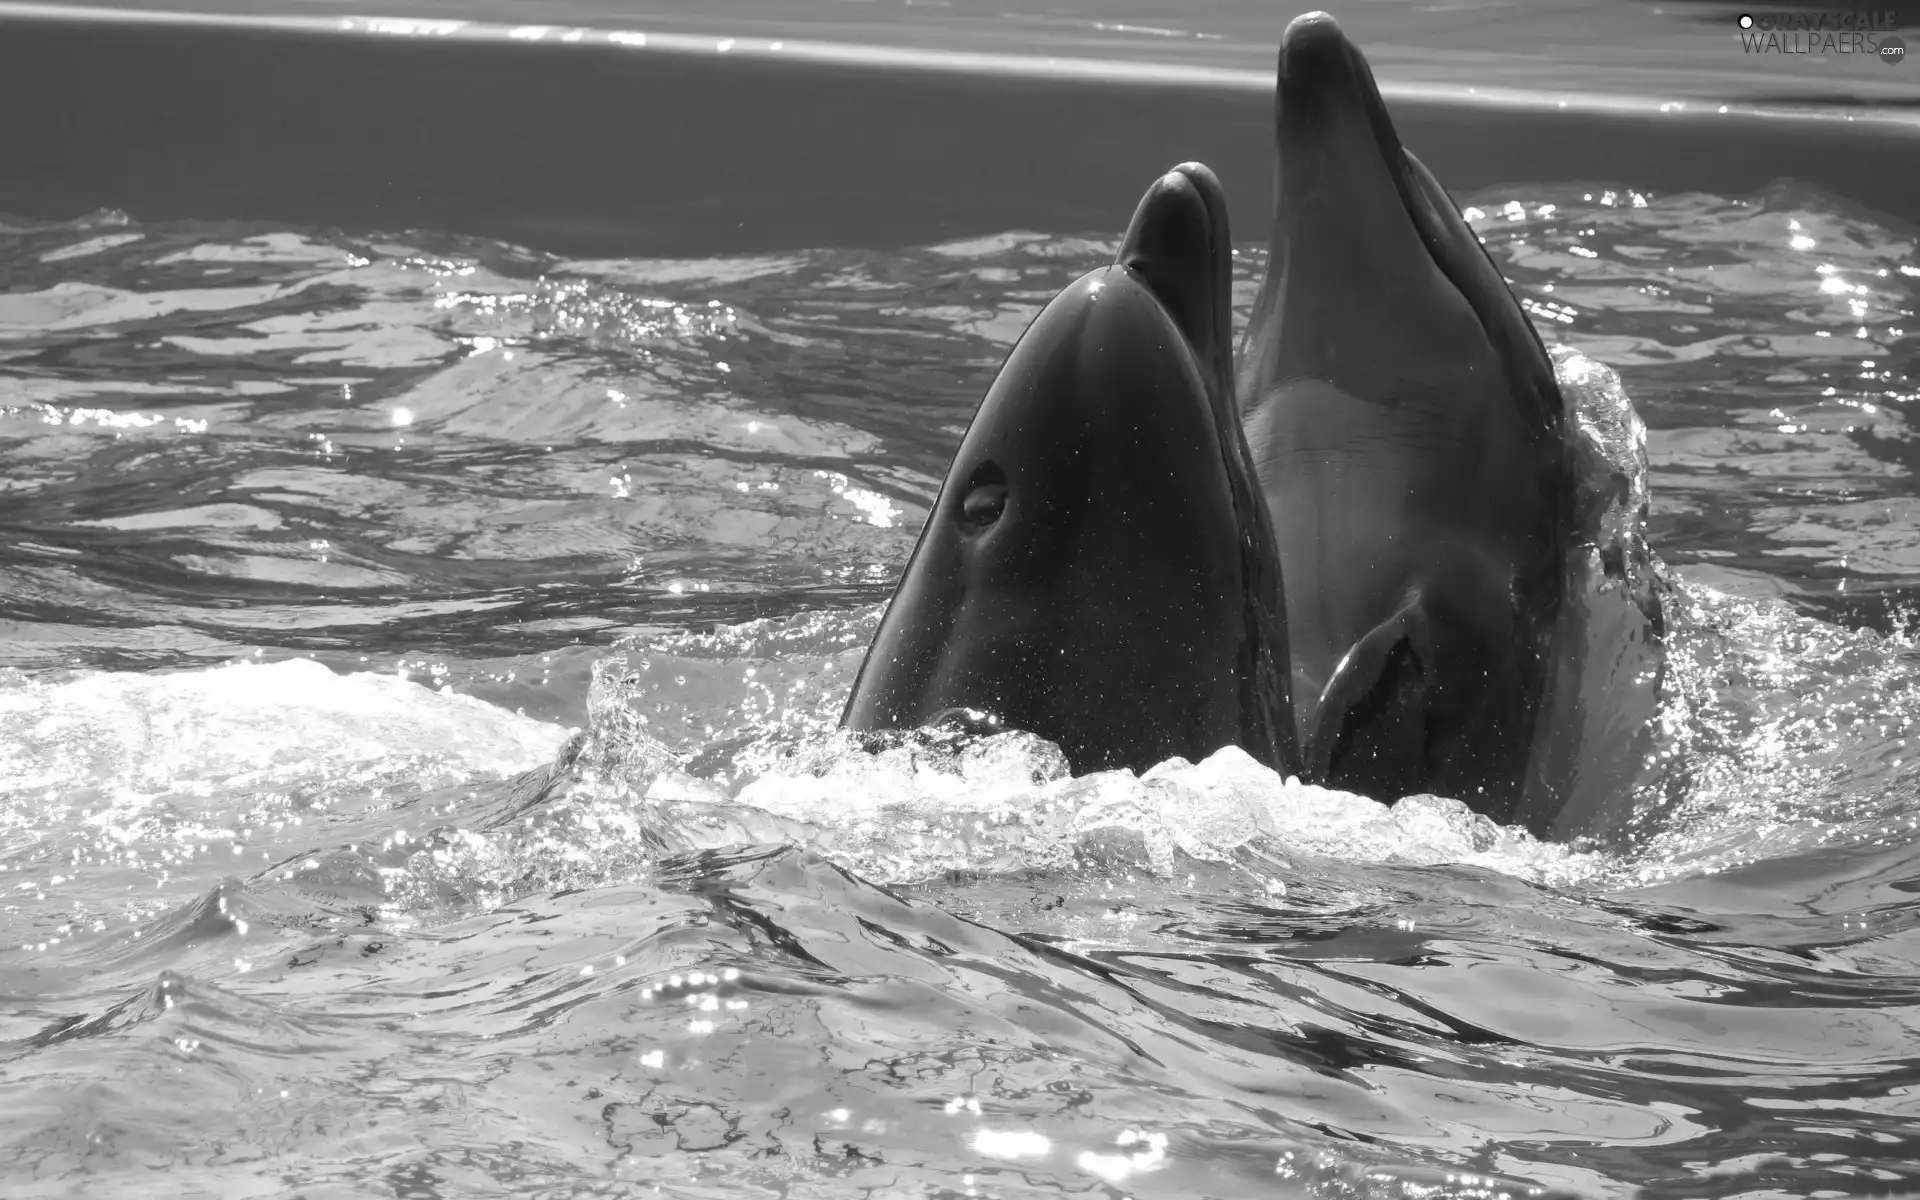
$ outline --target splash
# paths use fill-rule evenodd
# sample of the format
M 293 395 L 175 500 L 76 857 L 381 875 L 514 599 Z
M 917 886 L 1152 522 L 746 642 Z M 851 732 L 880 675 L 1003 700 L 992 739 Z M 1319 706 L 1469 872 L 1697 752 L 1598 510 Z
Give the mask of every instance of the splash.
M 992 873 L 1110 866 L 1171 875 L 1183 860 L 1223 863 L 1296 852 L 1360 861 L 1486 866 L 1538 882 L 1571 884 L 1603 870 L 1603 855 L 1542 842 L 1521 828 L 1502 828 L 1455 799 L 1415 795 L 1391 805 L 1286 779 L 1230 747 L 1197 764 L 1174 758 L 1139 775 L 1119 770 L 1072 779 L 1057 747 L 1022 733 L 970 740 L 923 732 L 878 740 L 833 732 L 833 724 L 876 612 L 830 636 L 816 617 L 633 646 L 596 674 L 594 755 L 600 774 L 653 806 L 671 847 L 716 847 L 733 841 L 796 840 L 879 880 L 910 883 L 953 871 Z M 1568 347 L 1554 347 L 1553 359 L 1578 436 L 1584 542 L 1575 557 L 1575 595 L 1562 651 L 1578 665 L 1550 722 L 1573 740 L 1555 751 L 1569 757 L 1646 756 L 1638 724 L 1616 718 L 1628 702 L 1653 711 L 1659 646 L 1635 659 L 1600 639 L 1612 636 L 1647 648 L 1665 579 L 1645 539 L 1648 494 L 1645 428 L 1615 373 Z M 1633 780 L 1591 768 L 1572 788 L 1608 789 L 1600 799 L 1575 793 L 1574 803 L 1598 810 L 1634 804 Z M 1636 623 L 1617 621 L 1605 604 L 1616 596 Z

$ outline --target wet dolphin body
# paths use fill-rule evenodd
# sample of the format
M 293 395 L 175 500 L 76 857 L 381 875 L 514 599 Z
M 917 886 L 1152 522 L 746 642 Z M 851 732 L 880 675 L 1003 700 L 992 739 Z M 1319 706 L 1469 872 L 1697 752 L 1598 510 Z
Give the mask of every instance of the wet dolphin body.
M 1158 180 L 1141 201 L 1114 264 L 1085 275 L 1052 300 L 1022 336 L 975 414 L 853 688 L 842 724 L 863 731 L 937 724 L 958 714 L 1032 732 L 1060 745 L 1075 773 L 1118 767 L 1142 769 L 1176 754 L 1196 760 L 1229 743 L 1284 771 L 1295 765 L 1281 580 L 1272 535 L 1231 394 L 1230 243 L 1223 193 L 1207 168 L 1188 163 Z
M 1308 778 L 1389 801 L 1423 791 L 1456 797 L 1500 821 L 1512 820 L 1521 804 L 1536 714 L 1551 665 L 1553 629 L 1563 605 L 1574 498 L 1569 431 L 1552 364 L 1500 274 L 1439 183 L 1400 144 L 1365 60 L 1329 16 L 1315 12 L 1290 24 L 1280 49 L 1276 103 L 1276 189 L 1270 260 L 1241 352 L 1238 401 L 1285 569 L 1288 641 L 1302 759 Z

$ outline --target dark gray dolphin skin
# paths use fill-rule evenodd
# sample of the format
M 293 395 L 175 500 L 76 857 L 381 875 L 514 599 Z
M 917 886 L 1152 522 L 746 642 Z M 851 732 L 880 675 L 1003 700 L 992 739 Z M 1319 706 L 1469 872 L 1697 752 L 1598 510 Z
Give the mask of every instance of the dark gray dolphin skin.
M 1519 809 L 1556 620 L 1564 602 L 1574 489 L 1569 433 L 1551 361 L 1496 268 L 1441 186 L 1399 143 L 1366 61 L 1327 14 L 1314 12 L 1289 25 L 1279 53 L 1276 110 L 1277 172 L 1270 263 L 1242 346 L 1237 396 L 1285 572 L 1291 684 L 1306 778 L 1387 801 L 1424 791 L 1454 797 L 1504 823 Z
M 854 685 L 841 724 L 859 732 L 958 722 L 965 728 L 1017 727 L 1059 744 L 1075 773 L 1123 767 L 1139 770 L 1178 754 L 1193 761 L 1231 743 L 1278 770 L 1296 769 L 1281 581 L 1270 526 L 1231 396 L 1230 243 L 1223 192 L 1207 168 L 1187 163 L 1158 180 L 1140 203 L 1114 264 L 1087 274 L 1056 297 L 1027 328 L 976 412 Z

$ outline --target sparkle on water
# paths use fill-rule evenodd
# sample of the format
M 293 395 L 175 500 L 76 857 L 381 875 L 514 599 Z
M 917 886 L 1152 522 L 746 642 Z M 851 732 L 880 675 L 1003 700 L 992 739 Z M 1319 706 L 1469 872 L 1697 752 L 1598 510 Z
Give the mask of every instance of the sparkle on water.
M 1476 196 L 1470 215 L 1558 355 L 1569 388 L 1604 399 L 1617 368 L 1646 421 L 1654 545 L 1672 569 L 1658 775 L 1629 831 L 1606 843 L 1549 845 L 1431 796 L 1387 806 L 1281 780 L 1238 753 L 1072 780 L 1054 749 L 1026 735 L 896 737 L 863 749 L 830 726 L 972 406 L 1037 307 L 1114 244 L 1016 234 L 905 253 L 827 251 L 707 262 L 569 261 L 453 237 L 91 220 L 0 229 L 0 1112 L 0 1177 L 9 1196 L 934 1195 L 1439 1197 L 1847 1195 L 1914 1191 L 1920 1062 L 1920 780 L 1907 739 L 1920 703 L 1910 601 L 1920 586 L 1917 279 L 1913 235 L 1816 193 L 1646 196 L 1624 186 Z M 1581 419 L 1616 462 L 1638 455 L 1641 426 L 1600 404 Z M 1250 246 L 1236 260 L 1243 316 L 1262 257 Z

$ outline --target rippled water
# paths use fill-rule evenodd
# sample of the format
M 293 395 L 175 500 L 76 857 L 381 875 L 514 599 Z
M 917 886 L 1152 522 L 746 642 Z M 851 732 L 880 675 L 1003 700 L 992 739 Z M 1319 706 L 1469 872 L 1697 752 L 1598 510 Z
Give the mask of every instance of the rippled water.
M 1599 1197 L 1882 1195 L 1920 1189 L 1920 780 L 1907 739 L 1920 703 L 1916 650 L 1920 262 L 1913 234 L 1815 193 L 1642 196 L 1625 187 L 1476 197 L 1474 218 L 1546 333 L 1619 369 L 1651 429 L 1654 544 L 1672 567 L 1667 794 L 1619 844 L 1545 845 L 1430 798 L 1382 806 L 1281 781 L 1239 756 L 1070 781 L 1049 748 L 1020 736 L 857 753 L 827 732 L 972 406 L 1029 317 L 1114 244 L 1016 235 L 898 254 L 820 251 L 756 260 L 573 262 L 455 237 L 92 220 L 0 229 L 0 1172 L 7 1196 L 1027 1195 L 1453 1197 L 1525 1194 L 1528 1185 Z M 1260 256 L 1242 252 L 1238 297 L 1249 302 Z

